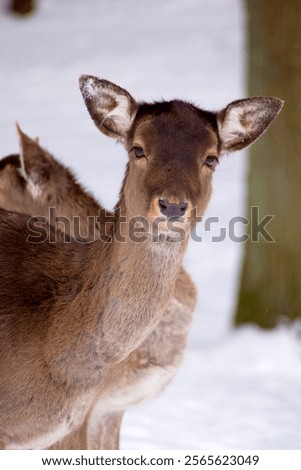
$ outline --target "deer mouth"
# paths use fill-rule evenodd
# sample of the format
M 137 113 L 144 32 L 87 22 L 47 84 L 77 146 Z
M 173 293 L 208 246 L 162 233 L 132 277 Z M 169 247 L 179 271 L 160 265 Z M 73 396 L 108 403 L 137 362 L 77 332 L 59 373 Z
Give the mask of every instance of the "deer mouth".
M 158 224 L 157 220 L 156 223 L 152 225 L 151 230 L 151 240 L 155 242 L 163 242 L 165 241 L 170 242 L 174 245 L 180 244 L 189 238 L 190 232 L 189 224 L 179 218 L 163 218 Z

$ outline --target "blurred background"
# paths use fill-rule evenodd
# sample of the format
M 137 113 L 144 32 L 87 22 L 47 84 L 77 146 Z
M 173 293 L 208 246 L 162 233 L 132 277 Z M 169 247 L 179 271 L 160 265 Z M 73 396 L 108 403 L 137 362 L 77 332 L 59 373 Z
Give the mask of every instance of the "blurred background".
M 205 109 L 219 110 L 233 100 L 252 94 L 274 95 L 286 100 L 285 110 L 258 144 L 252 147 L 251 160 L 245 151 L 224 157 L 214 176 L 214 192 L 206 216 L 218 217 L 219 221 L 209 234 L 201 223 L 197 232 L 203 242 L 192 242 L 184 263 L 197 286 L 199 297 L 185 361 L 181 371 L 166 392 L 153 402 L 127 412 L 122 428 L 121 443 L 122 449 L 224 449 L 301 449 L 301 356 L 298 321 L 301 310 L 301 258 L 299 245 L 300 193 L 299 177 L 301 166 L 297 159 L 301 151 L 300 132 L 297 128 L 300 99 L 300 5 L 292 0 L 282 5 L 281 1 L 199 0 L 143 0 L 63 0 L 0 0 L 0 156 L 18 151 L 15 121 L 32 137 L 39 136 L 41 145 L 74 170 L 79 180 L 108 208 L 112 208 L 117 199 L 127 157 L 122 147 L 100 134 L 88 116 L 78 88 L 78 75 L 91 74 L 107 79 L 125 88 L 138 100 L 151 100 L 179 98 L 190 100 Z M 236 243 L 227 237 L 219 244 L 211 239 L 236 216 L 247 216 L 251 205 L 259 206 L 262 215 L 276 214 L 271 230 L 276 243 Z M 236 235 L 242 235 L 242 226 L 237 226 Z

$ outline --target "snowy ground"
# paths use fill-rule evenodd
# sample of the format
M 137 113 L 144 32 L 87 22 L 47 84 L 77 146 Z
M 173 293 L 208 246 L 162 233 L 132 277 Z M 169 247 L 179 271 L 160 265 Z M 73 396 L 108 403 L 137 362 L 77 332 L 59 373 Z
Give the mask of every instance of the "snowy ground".
M 74 169 L 83 183 L 108 207 L 112 207 L 116 199 L 125 162 L 124 150 L 98 133 L 89 118 L 78 90 L 77 79 L 81 73 L 96 74 L 126 87 L 136 98 L 146 100 L 177 97 L 191 99 L 208 109 L 218 109 L 230 101 L 243 96 L 244 18 L 241 3 L 237 0 L 185 0 L 143 0 L 63 0 L 41 0 L 38 13 L 30 18 L 20 20 L 0 14 L 0 156 L 18 150 L 13 122 L 17 119 L 26 132 L 33 136 L 39 135 L 42 144 Z M 151 403 L 127 413 L 122 430 L 122 448 L 185 449 L 217 448 L 301 449 L 301 379 L 300 345 L 296 329 L 283 328 L 268 334 L 250 327 L 235 331 L 230 328 L 234 308 L 242 246 L 227 239 L 221 243 L 212 243 L 210 236 L 200 229 L 204 242 L 191 244 L 186 260 L 186 265 L 198 287 L 199 299 L 185 363 L 179 375 L 164 395 Z M 227 227 L 230 217 L 243 214 L 245 190 L 246 155 L 241 152 L 224 160 L 215 174 L 215 192 L 206 216 L 219 216 L 221 226 Z

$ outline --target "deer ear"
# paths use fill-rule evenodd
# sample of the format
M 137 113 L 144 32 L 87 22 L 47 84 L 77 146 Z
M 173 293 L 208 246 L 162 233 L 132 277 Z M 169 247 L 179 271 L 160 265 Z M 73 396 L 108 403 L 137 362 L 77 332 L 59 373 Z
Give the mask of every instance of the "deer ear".
M 91 117 L 96 125 L 103 133 L 122 141 L 131 127 L 133 121 L 138 107 L 137 103 L 127 91 L 110 82 L 93 76 L 84 75 L 80 77 L 80 89 L 86 105 Z
M 37 163 L 37 161 L 39 165 L 42 158 L 47 156 L 47 154 L 43 148 L 39 144 L 39 138 L 32 139 L 22 131 L 17 121 L 16 126 L 19 141 L 20 163 L 20 173 L 26 181 L 33 168 Z
M 29 158 L 33 157 L 38 157 L 43 149 L 42 148 L 39 144 L 39 137 L 37 137 L 33 139 L 23 132 L 18 122 L 16 122 L 16 127 L 17 133 L 19 140 L 19 145 L 20 153 L 24 155 Z
M 282 109 L 284 102 L 278 98 L 270 97 L 255 97 L 235 101 L 231 103 L 224 109 L 217 114 L 218 128 L 222 146 L 222 151 L 231 152 L 247 147 L 263 134 Z

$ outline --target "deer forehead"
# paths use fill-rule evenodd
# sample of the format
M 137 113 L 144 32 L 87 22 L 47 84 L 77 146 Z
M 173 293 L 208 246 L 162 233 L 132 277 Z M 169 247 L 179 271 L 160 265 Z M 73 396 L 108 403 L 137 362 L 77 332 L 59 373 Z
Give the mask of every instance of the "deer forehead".
M 217 153 L 219 144 L 217 131 L 213 128 L 212 124 L 203 117 L 200 111 L 196 112 L 191 106 L 183 102 L 166 102 L 149 105 L 142 105 L 139 109 L 135 120 L 133 126 L 129 141 L 130 146 L 135 145 L 143 147 L 147 154 L 153 153 L 157 155 L 162 154 L 162 157 L 169 157 L 174 160 L 177 155 L 187 158 L 187 155 L 194 158 L 205 153 Z

